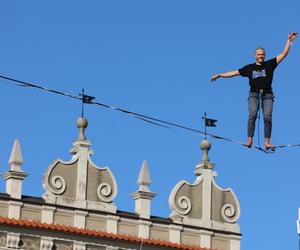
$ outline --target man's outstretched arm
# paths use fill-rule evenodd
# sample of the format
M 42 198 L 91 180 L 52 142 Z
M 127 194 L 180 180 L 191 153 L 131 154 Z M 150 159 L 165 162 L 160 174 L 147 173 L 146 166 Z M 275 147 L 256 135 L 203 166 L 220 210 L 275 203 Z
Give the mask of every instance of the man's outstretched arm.
M 239 71 L 237 70 L 232 70 L 234 71 L 230 71 L 223 73 L 216 74 L 211 77 L 211 81 L 215 81 L 217 79 L 221 77 L 222 78 L 228 78 L 240 75 Z
M 283 51 L 276 57 L 276 61 L 278 65 L 288 54 L 289 52 L 289 50 L 293 40 L 297 37 L 297 32 L 290 32 L 288 36 L 288 38 L 285 45 Z

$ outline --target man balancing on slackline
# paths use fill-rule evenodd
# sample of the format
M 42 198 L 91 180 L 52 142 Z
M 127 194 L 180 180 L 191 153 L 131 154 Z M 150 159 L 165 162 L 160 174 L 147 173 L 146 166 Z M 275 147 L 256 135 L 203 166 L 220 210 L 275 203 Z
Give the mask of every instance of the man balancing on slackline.
M 283 50 L 278 56 L 267 61 L 265 61 L 265 50 L 260 47 L 255 50 L 255 56 L 256 62 L 252 64 L 249 64 L 237 70 L 229 71 L 224 73 L 216 74 L 211 77 L 211 81 L 214 81 L 219 78 L 228 78 L 240 75 L 244 77 L 249 77 L 249 82 L 250 88 L 248 102 L 248 110 L 249 114 L 248 119 L 248 140 L 244 145 L 250 148 L 253 143 L 253 139 L 255 128 L 255 124 L 259 107 L 259 98 L 261 94 L 263 115 L 264 117 L 264 136 L 265 138 L 264 145 L 266 149 L 274 149 L 275 147 L 270 141 L 271 136 L 272 122 L 273 99 L 272 84 L 273 75 L 274 71 L 277 66 L 288 54 L 292 42 L 297 36 L 297 32 L 290 32 Z

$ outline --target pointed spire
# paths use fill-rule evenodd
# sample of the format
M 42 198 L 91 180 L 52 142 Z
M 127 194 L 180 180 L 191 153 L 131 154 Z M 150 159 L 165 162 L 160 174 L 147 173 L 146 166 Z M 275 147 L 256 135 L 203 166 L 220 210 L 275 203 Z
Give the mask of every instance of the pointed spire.
M 29 174 L 22 171 L 21 166 L 23 163 L 23 158 L 22 156 L 20 144 L 18 140 L 16 139 L 14 143 L 10 157 L 8 163 L 10 164 L 10 168 L 9 171 L 5 172 L 6 173 L 1 174 L 4 179 L 6 182 L 6 193 L 10 195 L 13 198 L 20 199 L 22 196 L 22 183 L 25 178 L 25 177 Z
M 211 171 L 214 167 L 214 164 L 210 162 L 208 154 L 210 149 L 211 149 L 211 143 L 207 140 L 203 140 L 200 145 L 200 147 L 202 151 L 202 159 L 200 163 L 196 165 L 195 175 L 197 176 L 201 175 L 202 169 L 211 169 Z
M 139 175 L 137 183 L 139 187 L 139 191 L 150 191 L 149 189 L 150 183 L 151 185 L 151 180 L 149 171 L 148 164 L 146 160 L 144 160 L 142 164 L 142 166 Z
M 21 165 L 24 163 L 22 154 L 20 144 L 18 139 L 16 139 L 13 146 L 10 157 L 8 162 L 10 166 L 10 170 L 13 171 L 17 171 L 22 172 Z
M 155 196 L 156 194 L 150 191 L 150 187 L 149 189 L 151 183 L 149 170 L 148 166 L 147 161 L 144 160 L 140 171 L 137 183 L 138 185 L 138 191 L 131 194 L 132 197 L 135 201 L 135 212 L 142 218 L 150 218 L 151 208 L 151 201 Z

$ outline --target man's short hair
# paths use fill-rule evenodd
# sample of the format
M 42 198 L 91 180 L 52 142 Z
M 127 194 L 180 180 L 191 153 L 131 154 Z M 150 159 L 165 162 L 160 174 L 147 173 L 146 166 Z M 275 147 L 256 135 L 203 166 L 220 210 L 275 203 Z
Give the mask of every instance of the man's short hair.
M 257 47 L 255 50 L 255 54 L 257 50 L 263 50 L 265 53 L 265 49 L 262 47 Z

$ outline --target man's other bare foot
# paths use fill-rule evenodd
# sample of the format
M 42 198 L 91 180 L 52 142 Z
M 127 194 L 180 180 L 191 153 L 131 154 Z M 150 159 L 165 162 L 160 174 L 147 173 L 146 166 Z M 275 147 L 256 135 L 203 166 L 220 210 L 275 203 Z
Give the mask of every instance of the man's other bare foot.
M 247 143 L 243 144 L 243 145 L 249 148 L 253 147 L 252 146 L 252 143 Z
M 265 143 L 264 145 L 266 149 L 275 149 L 275 145 L 270 143 Z
M 248 137 L 248 139 L 246 143 L 244 144 L 243 145 L 249 148 L 251 148 L 253 143 L 253 138 L 252 137 Z

